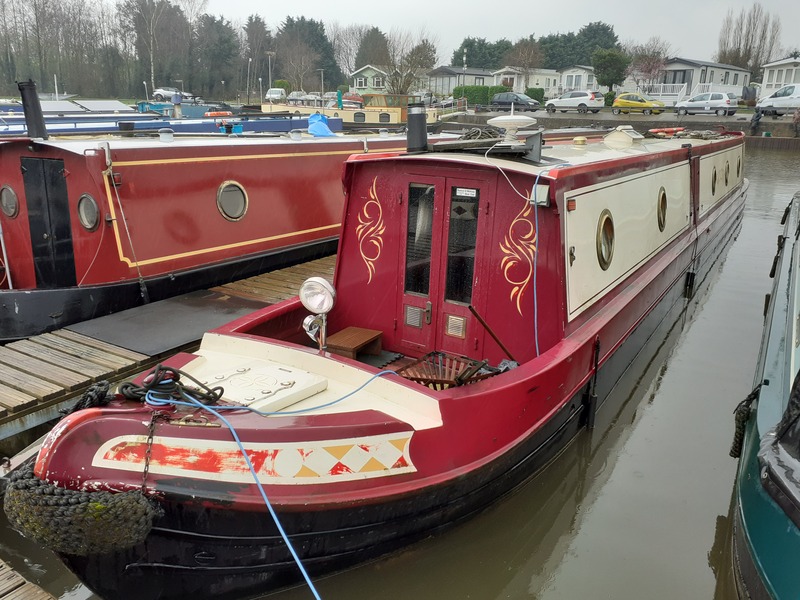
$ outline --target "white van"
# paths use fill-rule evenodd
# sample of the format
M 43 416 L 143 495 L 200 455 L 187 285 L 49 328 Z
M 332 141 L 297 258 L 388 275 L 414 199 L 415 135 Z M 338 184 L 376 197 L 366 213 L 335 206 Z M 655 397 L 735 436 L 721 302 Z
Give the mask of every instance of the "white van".
M 282 88 L 269 88 L 265 96 L 265 101 L 270 102 L 285 102 L 287 98 L 286 91 Z
M 785 114 L 791 112 L 800 106 L 800 84 L 792 84 L 781 87 L 771 94 L 759 100 L 756 106 L 766 115 L 779 114 Z

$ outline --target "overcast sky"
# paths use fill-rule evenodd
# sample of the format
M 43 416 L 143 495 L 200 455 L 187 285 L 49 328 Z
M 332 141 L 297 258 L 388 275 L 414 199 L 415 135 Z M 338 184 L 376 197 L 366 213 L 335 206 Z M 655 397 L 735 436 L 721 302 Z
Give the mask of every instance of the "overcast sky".
M 337 22 L 342 25 L 361 24 L 376 26 L 387 33 L 396 28 L 415 32 L 424 27 L 438 42 L 439 64 L 449 64 L 453 52 L 465 37 L 485 38 L 490 43 L 505 37 L 512 42 L 532 34 L 537 38 L 550 33 L 578 32 L 581 27 L 591 22 L 601 21 L 613 26 L 621 42 L 643 42 L 656 35 L 670 42 L 673 56 L 699 60 L 712 60 L 717 49 L 720 25 L 729 8 L 737 15 L 743 8 L 749 10 L 754 1 L 724 0 L 671 0 L 667 2 L 649 2 L 645 0 L 570 0 L 563 2 L 525 0 L 507 3 L 512 9 L 506 12 L 494 9 L 498 4 L 483 0 L 462 0 L 454 2 L 338 2 L 330 0 L 304 0 L 294 3 L 279 3 L 260 0 L 208 0 L 206 12 L 242 24 L 250 14 L 259 14 L 273 32 L 287 16 L 312 18 L 327 23 Z M 800 48 L 800 0 L 761 0 L 761 6 L 772 15 L 779 15 L 782 23 L 782 46 L 790 48 Z

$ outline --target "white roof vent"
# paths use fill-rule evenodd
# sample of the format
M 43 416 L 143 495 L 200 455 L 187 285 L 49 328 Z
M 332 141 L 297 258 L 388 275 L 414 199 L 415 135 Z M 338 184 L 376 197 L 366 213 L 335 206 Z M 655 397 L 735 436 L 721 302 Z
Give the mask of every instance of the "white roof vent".
M 637 132 L 629 125 L 621 125 L 616 128 L 605 136 L 604 137 L 604 142 L 607 147 L 614 149 L 623 149 L 630 148 L 634 142 L 644 139 L 644 136 Z

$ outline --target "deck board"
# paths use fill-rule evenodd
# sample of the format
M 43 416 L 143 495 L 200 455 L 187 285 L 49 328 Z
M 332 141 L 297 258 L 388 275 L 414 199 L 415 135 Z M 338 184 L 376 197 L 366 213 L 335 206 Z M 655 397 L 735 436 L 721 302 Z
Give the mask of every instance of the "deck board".
M 0 600 L 54 600 L 54 596 L 45 591 L 39 587 L 27 581 L 20 575 L 4 562 L 0 561 Z
M 310 276 L 332 277 L 336 257 L 330 256 L 213 288 L 209 293 L 199 292 L 146 305 L 59 330 L 12 343 L 0 348 L 0 439 L 59 417 L 58 410 L 77 400 L 90 384 L 102 378 L 114 382 L 150 367 L 163 357 L 197 345 L 204 332 L 261 307 L 297 296 L 300 283 Z M 108 325 L 99 325 L 104 319 Z

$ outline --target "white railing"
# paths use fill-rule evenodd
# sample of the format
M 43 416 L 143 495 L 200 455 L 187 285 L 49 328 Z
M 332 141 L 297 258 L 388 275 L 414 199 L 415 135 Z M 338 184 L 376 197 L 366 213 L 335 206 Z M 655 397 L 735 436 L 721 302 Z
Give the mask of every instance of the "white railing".
M 673 105 L 685 97 L 687 87 L 685 83 L 678 84 L 638 84 L 637 91 L 663 102 L 667 105 Z

